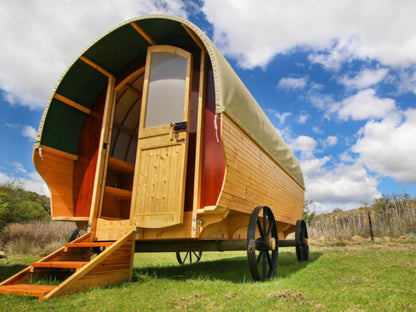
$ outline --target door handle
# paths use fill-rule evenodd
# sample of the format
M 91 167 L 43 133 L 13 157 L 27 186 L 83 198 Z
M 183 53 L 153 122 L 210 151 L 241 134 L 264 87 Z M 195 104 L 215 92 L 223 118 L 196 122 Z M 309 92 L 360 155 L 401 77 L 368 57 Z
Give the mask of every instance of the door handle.
M 185 121 L 181 122 L 171 122 L 170 124 L 174 131 L 179 131 L 188 129 L 187 128 L 187 122 Z
M 174 132 L 176 131 L 180 131 L 187 130 L 187 122 L 185 121 L 183 122 L 171 122 L 170 125 L 170 132 L 169 130 L 170 141 L 173 141 L 174 137 Z

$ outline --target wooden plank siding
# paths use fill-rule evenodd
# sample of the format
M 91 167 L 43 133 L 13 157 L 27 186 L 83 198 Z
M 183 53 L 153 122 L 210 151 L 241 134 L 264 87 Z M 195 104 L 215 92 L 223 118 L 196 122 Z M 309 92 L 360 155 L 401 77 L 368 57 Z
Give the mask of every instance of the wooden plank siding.
M 289 225 L 295 225 L 297 220 L 302 218 L 304 197 L 304 190 L 273 160 L 237 126 L 224 114 L 222 116 L 222 131 L 221 135 L 225 154 L 226 170 L 225 178 L 222 191 L 217 204 L 217 209 L 227 209 L 248 214 L 257 206 L 262 205 L 266 205 L 271 208 L 275 216 L 277 222 Z

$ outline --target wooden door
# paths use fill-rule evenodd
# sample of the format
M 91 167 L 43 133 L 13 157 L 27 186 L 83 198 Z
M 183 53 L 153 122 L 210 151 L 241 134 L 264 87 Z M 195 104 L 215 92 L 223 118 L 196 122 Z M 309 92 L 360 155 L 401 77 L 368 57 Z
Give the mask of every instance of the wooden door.
M 178 48 L 167 46 L 154 46 L 148 48 L 144 86 L 137 149 L 131 213 L 131 220 L 136 227 L 149 228 L 160 228 L 182 223 L 184 207 L 188 137 L 189 99 L 190 92 L 191 54 Z

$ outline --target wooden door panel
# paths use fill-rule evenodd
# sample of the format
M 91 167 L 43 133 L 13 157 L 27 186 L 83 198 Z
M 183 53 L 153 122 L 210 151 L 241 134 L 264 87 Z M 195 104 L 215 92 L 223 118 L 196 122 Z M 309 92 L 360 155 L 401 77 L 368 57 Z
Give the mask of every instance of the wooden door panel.
M 136 227 L 154 228 L 165 227 L 182 223 L 183 218 L 186 170 L 185 169 L 187 151 L 186 140 L 186 132 L 176 133 L 178 137 L 171 141 L 168 136 L 159 137 L 158 139 L 152 138 L 146 139 L 142 139 L 139 144 L 138 171 L 137 181 L 136 200 L 134 211 L 134 219 Z

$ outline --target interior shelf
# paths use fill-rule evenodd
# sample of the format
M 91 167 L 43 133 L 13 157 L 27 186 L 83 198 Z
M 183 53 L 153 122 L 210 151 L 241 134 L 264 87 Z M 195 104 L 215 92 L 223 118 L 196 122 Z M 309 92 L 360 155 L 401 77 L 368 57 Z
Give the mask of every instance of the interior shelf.
M 134 173 L 134 165 L 130 163 L 120 160 L 116 158 L 110 157 L 109 160 L 108 166 L 110 170 L 116 171 L 122 173 Z
M 105 189 L 106 194 L 111 195 L 118 199 L 127 199 L 131 198 L 132 192 L 132 191 L 114 187 L 108 186 L 106 186 Z

